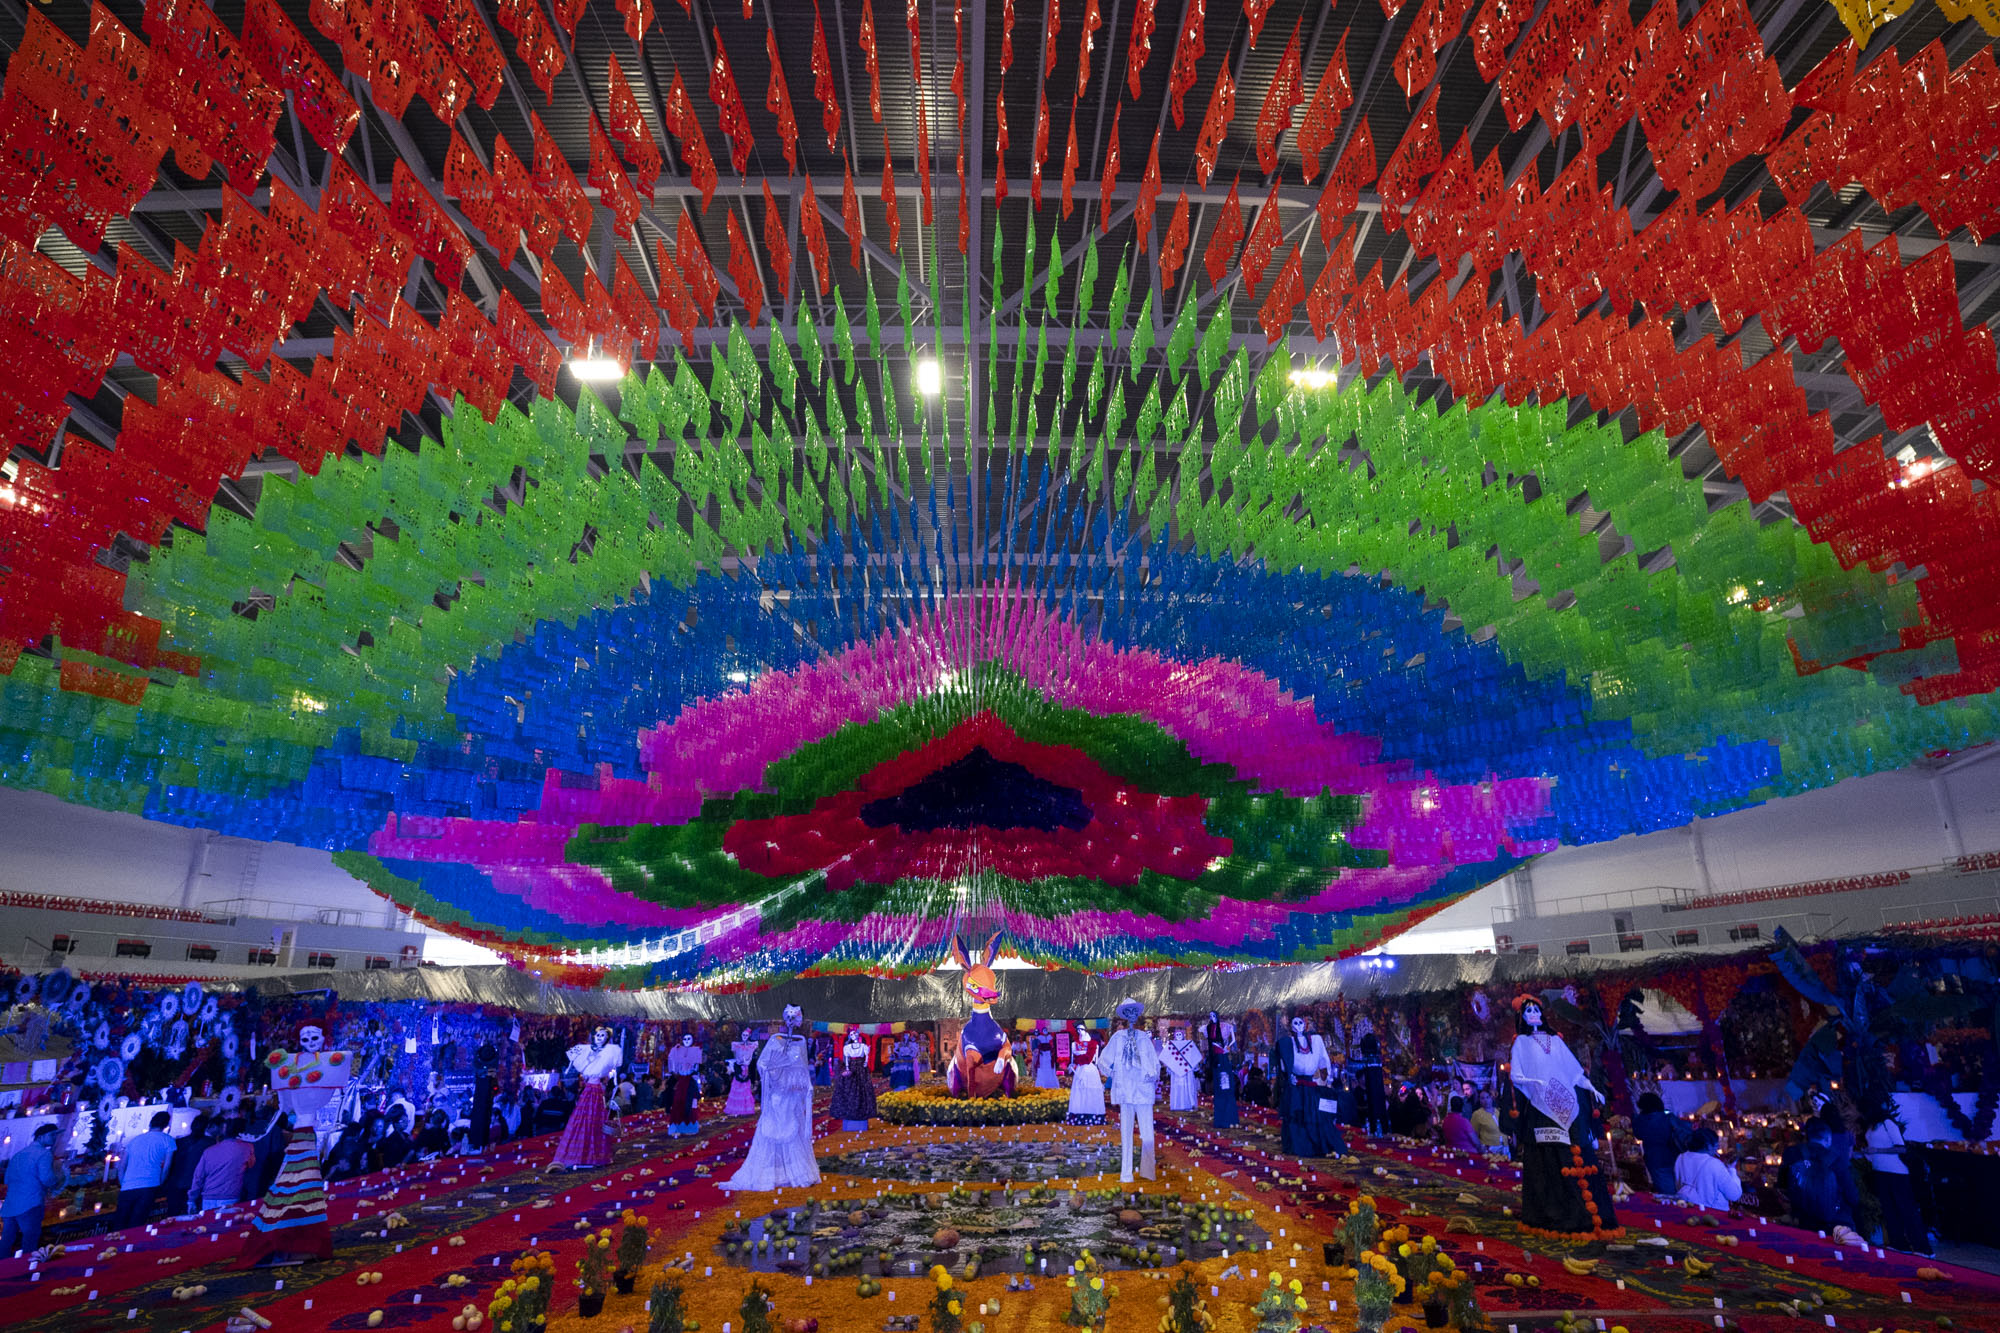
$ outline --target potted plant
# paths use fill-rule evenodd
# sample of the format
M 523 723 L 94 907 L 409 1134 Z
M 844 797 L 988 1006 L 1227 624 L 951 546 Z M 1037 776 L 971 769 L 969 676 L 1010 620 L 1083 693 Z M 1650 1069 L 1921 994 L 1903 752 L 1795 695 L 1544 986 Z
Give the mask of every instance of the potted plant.
M 1473 1333 L 1488 1327 L 1488 1321 L 1480 1306 L 1476 1287 L 1465 1272 L 1454 1265 L 1439 1275 L 1447 1285 L 1447 1300 L 1452 1326 L 1461 1333 Z M 1444 1263 L 1450 1264 L 1448 1257 Z
M 763 1287 L 760 1279 L 753 1279 L 743 1298 L 738 1311 L 742 1333 L 772 1333 L 771 1304 L 769 1290 Z
M 609 1227 L 585 1237 L 582 1254 L 577 1261 L 577 1284 L 580 1288 L 579 1313 L 584 1318 L 592 1318 L 601 1312 L 604 1304 L 606 1279 L 610 1264 L 610 1251 L 614 1241 Z
M 1387 1257 L 1375 1252 L 1365 1254 L 1354 1279 L 1359 1333 L 1373 1333 L 1381 1328 L 1390 1315 L 1394 1300 L 1404 1290 L 1404 1280 Z
M 1363 1195 L 1350 1203 L 1347 1216 L 1340 1223 L 1341 1240 L 1347 1254 L 1353 1262 L 1358 1263 L 1361 1256 L 1373 1248 L 1380 1234 L 1379 1222 L 1372 1197 Z
M 1214 1319 L 1207 1308 L 1205 1299 L 1201 1298 L 1194 1280 L 1194 1269 L 1184 1264 L 1179 1270 L 1165 1298 L 1168 1306 L 1168 1313 L 1162 1325 L 1163 1333 L 1206 1333 L 1214 1327 Z
M 1301 1313 L 1306 1309 L 1302 1283 L 1296 1278 L 1287 1285 L 1276 1271 L 1269 1274 L 1269 1283 L 1251 1312 L 1257 1316 L 1256 1333 L 1294 1333 L 1299 1327 Z
M 954 1280 L 943 1264 L 932 1266 L 929 1274 L 936 1287 L 930 1307 L 932 1333 L 960 1333 L 963 1307 L 959 1294 L 954 1290 Z
M 511 1324 L 511 1333 L 532 1333 L 545 1324 L 552 1287 L 553 1259 L 548 1252 L 532 1252 L 514 1260 L 510 1267 L 512 1276 L 504 1281 L 496 1291 L 487 1313 L 488 1320 L 498 1329 Z
M 650 1247 L 649 1221 L 646 1217 L 628 1209 L 621 1214 L 622 1229 L 618 1242 L 616 1256 L 617 1261 L 613 1276 L 615 1288 L 619 1294 L 630 1294 L 633 1290 L 638 1272 L 643 1265 Z
M 685 1333 L 685 1317 L 683 1307 L 684 1288 L 679 1273 L 671 1273 L 653 1286 L 650 1295 L 648 1333 Z
M 1117 1287 L 1107 1282 L 1095 1257 L 1087 1248 L 1080 1252 L 1075 1273 L 1066 1280 L 1072 1290 L 1071 1307 L 1066 1320 L 1071 1326 L 1100 1331 L 1107 1321 L 1110 1300 L 1117 1295 Z

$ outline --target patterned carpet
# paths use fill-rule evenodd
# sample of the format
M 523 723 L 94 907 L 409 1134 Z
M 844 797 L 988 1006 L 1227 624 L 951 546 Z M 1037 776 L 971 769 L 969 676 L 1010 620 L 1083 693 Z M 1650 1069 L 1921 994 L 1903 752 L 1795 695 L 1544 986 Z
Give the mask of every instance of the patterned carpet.
M 1455 1258 L 1479 1273 L 1481 1302 L 1500 1331 L 1543 1327 L 1563 1312 L 1630 1326 L 1683 1327 L 1690 1317 L 1751 1330 L 1797 1328 L 1800 1317 L 1825 1326 L 1861 1330 L 1909 1328 L 1947 1317 L 1957 1329 L 2000 1329 L 2000 1277 L 1911 1255 L 1841 1247 L 1811 1233 L 1752 1217 L 1708 1216 L 1720 1225 L 1696 1225 L 1696 1211 L 1640 1194 L 1619 1209 L 1627 1240 L 1609 1247 L 1587 1277 L 1568 1273 L 1560 1260 L 1576 1249 L 1526 1234 L 1509 1212 L 1519 1204 L 1519 1173 L 1512 1165 L 1447 1150 L 1357 1143 L 1358 1165 L 1281 1158 L 1275 1125 L 1259 1114 L 1255 1122 L 1217 1133 L 1196 1117 L 1170 1118 L 1173 1139 L 1211 1170 L 1233 1165 L 1258 1175 L 1300 1207 L 1340 1211 L 1357 1192 L 1373 1194 L 1381 1211 L 1438 1236 Z M 1270 1184 L 1276 1176 L 1300 1179 L 1301 1185 Z M 1926 1266 L 1939 1271 L 1936 1280 L 1918 1276 Z
M 220 1326 L 221 1318 L 247 1304 L 284 1329 L 364 1328 L 368 1310 L 383 1309 L 382 1329 L 432 1324 L 441 1330 L 467 1301 L 484 1305 L 512 1259 L 528 1247 L 575 1250 L 576 1222 L 585 1218 L 600 1224 L 628 1204 L 647 1211 L 669 1231 L 676 1211 L 720 1201 L 696 1169 L 719 1152 L 739 1154 L 747 1140 L 747 1121 L 709 1125 L 697 1140 L 669 1138 L 663 1113 L 627 1119 L 611 1168 L 545 1177 L 554 1136 L 517 1141 L 482 1159 L 447 1159 L 347 1181 L 329 1187 L 336 1256 L 332 1263 L 232 1272 L 251 1205 L 188 1222 L 167 1222 L 66 1244 L 62 1256 L 42 1265 L 11 1259 L 0 1264 L 0 1323 L 11 1332 L 105 1333 L 115 1329 L 166 1333 Z M 200 1285 L 206 1293 L 182 1302 L 175 1290 Z M 380 1283 L 358 1284 L 358 1273 L 382 1272 Z M 455 1289 L 443 1283 L 452 1272 L 469 1280 Z
M 695 1139 L 670 1139 L 656 1115 L 628 1120 L 612 1166 L 601 1171 L 545 1177 L 549 1138 L 507 1145 L 491 1157 L 419 1165 L 332 1187 L 336 1261 L 283 1269 L 233 1272 L 248 1209 L 193 1223 L 169 1223 L 71 1242 L 50 1263 L 0 1262 L 0 1325 L 24 1333 L 179 1333 L 220 1328 L 224 1315 L 250 1304 L 281 1329 L 366 1329 L 369 1311 L 382 1310 L 381 1328 L 446 1328 L 467 1301 L 483 1306 L 513 1258 L 530 1245 L 555 1250 L 558 1276 L 567 1279 L 581 1221 L 602 1224 L 628 1204 L 651 1214 L 660 1252 L 698 1225 L 701 1212 L 730 1206 L 712 1180 L 726 1177 L 748 1142 L 748 1120 L 713 1122 Z M 1721 1325 L 1762 1333 L 1812 1324 L 1868 1332 L 1931 1325 L 1942 1317 L 1958 1330 L 2000 1331 L 2000 1277 L 1939 1263 L 1937 1280 L 1918 1276 L 1930 1259 L 1838 1248 L 1811 1234 L 1745 1217 L 1699 1227 L 1687 1211 L 1640 1195 L 1620 1209 L 1629 1242 L 1609 1249 L 1586 1276 L 1565 1271 L 1563 1246 L 1526 1235 L 1508 1212 L 1519 1198 L 1513 1168 L 1436 1150 L 1360 1145 L 1358 1165 L 1280 1158 L 1275 1130 L 1259 1116 L 1231 1132 L 1208 1129 L 1204 1115 L 1160 1114 L 1165 1163 L 1205 1174 L 1298 1222 L 1297 1236 L 1324 1235 L 1355 1193 L 1372 1193 L 1384 1214 L 1436 1235 L 1477 1280 L 1496 1333 L 1544 1331 L 1563 1313 L 1641 1333 Z M 877 1148 L 839 1163 L 887 1182 L 903 1172 Z M 930 1177 L 940 1159 L 931 1145 L 911 1144 L 908 1167 Z M 1097 1161 L 1105 1130 L 1077 1130 L 1076 1157 Z M 824 1134 L 827 1166 L 863 1141 Z M 1009 1158 L 1007 1131 L 994 1129 L 987 1163 Z M 1388 1328 L 1422 1323 L 1416 1308 L 1404 1305 Z M 197 1284 L 207 1291 L 184 1301 L 173 1293 Z M 1134 1328 L 1150 1328 L 1158 1312 L 1148 1310 Z M 574 1307 L 564 1282 L 557 1308 Z M 611 1312 L 594 1323 L 616 1333 Z M 850 1299 L 828 1286 L 830 1304 Z

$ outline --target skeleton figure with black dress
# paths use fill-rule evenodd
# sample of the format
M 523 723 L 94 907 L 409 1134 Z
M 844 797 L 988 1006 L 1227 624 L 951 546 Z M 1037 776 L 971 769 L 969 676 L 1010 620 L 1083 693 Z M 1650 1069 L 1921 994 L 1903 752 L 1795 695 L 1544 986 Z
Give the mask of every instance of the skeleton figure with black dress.
M 1595 1242 L 1622 1235 L 1615 1216 L 1609 1184 L 1597 1162 L 1595 1143 L 1588 1130 L 1591 1106 L 1603 1100 L 1562 1038 L 1546 1028 L 1540 1000 L 1524 995 L 1514 1002 L 1521 1028 L 1510 1053 L 1509 1074 L 1515 1093 L 1522 1171 L 1521 1225 L 1531 1233 Z

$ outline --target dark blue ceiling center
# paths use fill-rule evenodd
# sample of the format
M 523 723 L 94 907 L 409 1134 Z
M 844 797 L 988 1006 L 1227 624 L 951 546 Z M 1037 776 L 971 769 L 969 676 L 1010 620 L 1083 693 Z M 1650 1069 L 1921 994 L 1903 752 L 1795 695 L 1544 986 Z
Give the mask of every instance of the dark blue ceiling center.
M 913 832 L 984 827 L 996 829 L 1033 828 L 1049 833 L 1061 828 L 1082 830 L 1093 818 L 1079 791 L 1044 779 L 1022 765 L 995 758 L 981 745 L 962 758 L 941 768 L 894 796 L 870 802 L 861 808 L 862 820 L 871 827 L 895 826 Z

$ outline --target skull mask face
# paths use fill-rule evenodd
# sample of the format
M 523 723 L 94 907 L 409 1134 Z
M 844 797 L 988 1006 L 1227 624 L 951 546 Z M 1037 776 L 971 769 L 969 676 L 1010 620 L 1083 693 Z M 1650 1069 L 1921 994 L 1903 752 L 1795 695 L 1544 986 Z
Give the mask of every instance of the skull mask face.
M 318 1054 L 325 1046 L 325 1035 L 321 1027 L 309 1025 L 301 1027 L 298 1034 L 298 1042 L 302 1051 L 311 1054 Z
M 683 1034 L 681 1038 L 681 1045 L 685 1048 L 692 1048 L 694 1044 L 694 1039 L 692 1034 Z
M 603 1049 L 608 1043 L 611 1034 L 608 1028 L 599 1027 L 593 1031 L 590 1044 L 593 1050 Z
M 1542 1030 L 1544 1018 L 1542 1007 L 1537 1003 L 1531 1001 L 1523 1006 L 1521 1012 L 1523 1022 L 1531 1030 Z
M 1290 1020 L 1290 1027 L 1293 1034 L 1296 1038 L 1303 1038 L 1306 1034 L 1308 1025 L 1305 1017 L 1295 1017 Z
M 803 1011 L 798 1005 L 787 1005 L 783 1011 L 784 1030 L 789 1034 L 797 1032 L 803 1026 Z

